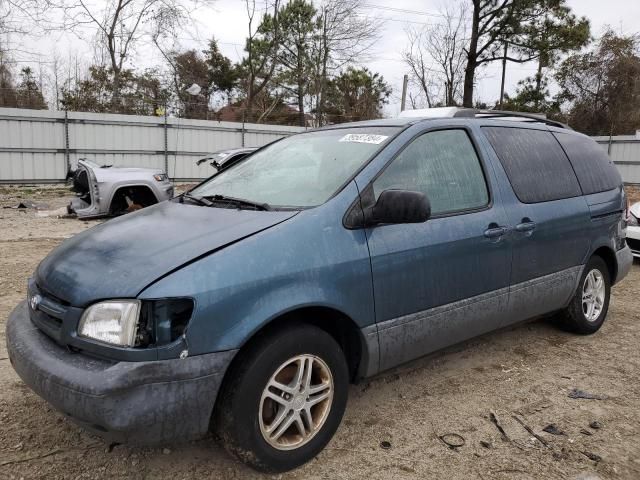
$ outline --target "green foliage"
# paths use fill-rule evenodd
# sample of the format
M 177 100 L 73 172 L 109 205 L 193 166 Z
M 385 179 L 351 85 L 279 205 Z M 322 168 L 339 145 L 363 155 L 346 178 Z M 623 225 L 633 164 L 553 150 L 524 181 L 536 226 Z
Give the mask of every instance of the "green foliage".
M 589 135 L 632 134 L 640 127 L 640 41 L 636 35 L 620 36 L 611 31 L 607 31 L 590 51 L 569 56 L 560 66 L 555 75 L 561 90 L 558 98 L 568 110 L 568 121 L 576 129 Z
M 174 55 L 173 60 L 175 75 L 175 88 L 180 106 L 180 116 L 186 118 L 191 118 L 202 119 L 207 118 L 209 107 L 209 93 L 208 80 L 209 72 L 206 60 L 195 50 L 189 50 L 184 52 Z M 201 90 L 199 94 L 195 95 L 190 94 L 185 90 L 195 84 L 200 86 Z
M 0 107 L 38 109 L 46 109 L 48 108 L 43 95 L 30 67 L 22 67 L 18 85 L 15 85 L 13 75 L 10 68 L 5 64 L 0 64 Z
M 137 74 L 131 70 L 122 70 L 121 74 L 118 101 L 114 101 L 115 97 L 113 81 L 113 73 L 110 68 L 103 66 L 90 66 L 88 78 L 77 82 L 75 86 L 63 88 L 61 104 L 67 110 L 103 113 L 115 113 L 149 115 L 155 115 L 166 103 L 170 93 L 162 87 L 156 76 L 157 72 L 149 71 Z
M 17 96 L 13 79 L 13 75 L 11 70 L 8 65 L 4 63 L 0 63 L 0 107 L 17 107 Z
M 507 61 L 522 63 L 538 59 L 540 67 L 536 81 L 538 91 L 542 78 L 541 68 L 552 65 L 560 54 L 579 49 L 588 43 L 590 37 L 588 20 L 584 18 L 577 18 L 567 5 L 567 0 L 472 0 L 474 10 L 469 51 L 465 76 L 464 99 L 464 106 L 472 106 L 474 83 L 477 68 L 484 64 L 505 59 L 504 46 L 508 46 Z
M 553 65 L 561 54 L 580 49 L 590 41 L 590 23 L 585 17 L 577 18 L 566 4 L 566 0 L 528 0 L 520 3 L 523 8 L 518 13 L 522 18 L 517 18 L 517 22 L 510 26 L 501 40 L 506 40 L 509 46 L 520 58 L 529 59 L 538 59 L 543 68 Z
M 304 0 L 293 0 L 282 8 L 279 14 L 280 30 L 280 38 L 276 54 L 276 60 L 278 64 L 276 70 L 275 83 L 285 91 L 285 95 L 292 97 L 297 105 L 299 113 L 299 125 L 306 125 L 304 100 L 309 90 L 309 80 L 313 72 L 314 66 L 311 57 L 313 42 L 319 26 L 316 17 L 316 10 L 312 4 Z
M 207 75 L 209 92 L 218 91 L 225 93 L 228 97 L 237 86 L 239 79 L 239 71 L 237 66 L 232 63 L 230 59 L 224 56 L 219 50 L 216 39 L 212 38 L 209 43 L 208 49 L 204 51 L 208 73 Z
M 549 118 L 563 120 L 559 102 L 556 98 L 551 98 L 548 85 L 548 81 L 545 77 L 538 83 L 536 77 L 529 77 L 520 81 L 516 93 L 513 97 L 506 95 L 502 108 L 503 110 L 535 113 L 544 113 Z
M 240 73 L 238 67 L 220 52 L 216 40 L 211 38 L 207 48 L 200 53 L 193 49 L 174 54 L 172 62 L 174 71 L 174 88 L 180 107 L 180 116 L 187 118 L 195 118 L 204 119 L 211 118 L 211 99 L 217 93 L 224 95 L 228 104 L 232 93 L 237 86 Z M 195 84 L 202 88 L 198 95 L 191 95 L 185 90 Z
M 39 86 L 35 80 L 32 69 L 29 67 L 23 67 L 21 71 L 20 82 L 16 90 L 17 102 L 20 108 L 41 109 L 46 109 L 48 108 Z
M 382 107 L 387 103 L 392 91 L 390 87 L 378 73 L 373 73 L 366 68 L 356 68 L 351 67 L 329 82 L 327 94 L 326 111 L 330 123 L 338 123 L 371 119 L 382 118 Z

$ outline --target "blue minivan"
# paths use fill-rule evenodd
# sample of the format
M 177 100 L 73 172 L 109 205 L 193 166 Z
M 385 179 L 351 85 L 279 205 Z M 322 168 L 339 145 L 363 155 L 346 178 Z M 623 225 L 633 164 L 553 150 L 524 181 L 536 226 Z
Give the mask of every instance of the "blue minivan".
M 583 335 L 597 332 L 607 316 L 611 287 L 628 273 L 633 258 L 625 242 L 627 203 L 619 173 L 602 149 L 589 138 L 555 122 L 522 114 L 460 109 L 443 118 L 402 118 L 337 125 L 288 137 L 264 147 L 177 198 L 101 224 L 68 239 L 41 262 L 28 284 L 28 298 L 8 318 L 6 339 L 11 363 L 24 382 L 69 418 L 111 441 L 149 444 L 197 438 L 212 430 L 231 453 L 258 470 L 278 473 L 299 466 L 319 453 L 337 430 L 347 403 L 348 384 L 472 337 L 552 312 L 561 326 Z

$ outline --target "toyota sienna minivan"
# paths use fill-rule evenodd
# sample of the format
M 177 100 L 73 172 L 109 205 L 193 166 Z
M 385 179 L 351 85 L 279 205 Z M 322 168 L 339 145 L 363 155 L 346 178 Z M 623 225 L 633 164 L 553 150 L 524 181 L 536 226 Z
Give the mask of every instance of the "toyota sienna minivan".
M 337 125 L 284 138 L 221 171 L 179 197 L 94 227 L 65 241 L 39 264 L 28 284 L 28 298 L 9 315 L 6 337 L 11 364 L 26 384 L 69 418 L 111 441 L 150 444 L 197 438 L 213 430 L 228 451 L 258 470 L 278 473 L 299 466 L 320 452 L 337 430 L 347 403 L 348 384 L 469 338 L 551 312 L 563 327 L 579 334 L 595 334 L 606 319 L 612 287 L 628 273 L 633 259 L 625 240 L 627 203 L 620 176 L 602 149 L 592 140 L 560 124 L 530 115 L 459 109 L 443 118 L 412 117 Z

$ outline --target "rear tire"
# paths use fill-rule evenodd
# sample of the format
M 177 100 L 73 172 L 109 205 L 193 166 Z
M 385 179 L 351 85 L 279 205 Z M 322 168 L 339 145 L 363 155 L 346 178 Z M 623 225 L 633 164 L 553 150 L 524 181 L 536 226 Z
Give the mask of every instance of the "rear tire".
M 603 259 L 597 256 L 593 256 L 584 268 L 577 290 L 568 307 L 560 314 L 559 319 L 560 326 L 566 330 L 576 333 L 586 335 L 595 333 L 600 329 L 606 318 L 610 299 L 610 274 L 607 266 Z
M 343 351 L 333 337 L 317 327 L 303 324 L 291 326 L 267 333 L 244 350 L 228 372 L 214 412 L 213 427 L 225 448 L 233 455 L 256 470 L 271 473 L 279 473 L 298 467 L 315 457 L 328 443 L 339 426 L 346 406 L 348 390 L 348 368 Z

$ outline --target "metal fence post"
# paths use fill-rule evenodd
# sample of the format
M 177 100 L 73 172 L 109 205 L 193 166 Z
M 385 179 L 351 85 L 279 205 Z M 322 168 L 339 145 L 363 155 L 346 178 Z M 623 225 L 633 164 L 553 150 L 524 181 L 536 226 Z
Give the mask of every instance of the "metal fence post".
M 242 122 L 241 141 L 241 147 L 245 147 L 245 111 L 243 111 L 242 116 Z
M 69 131 L 68 112 L 66 108 L 64 111 L 64 140 L 65 158 L 67 173 L 71 169 L 69 148 Z
M 167 113 L 166 108 L 165 106 L 164 123 L 164 169 L 166 174 L 169 175 L 168 166 L 168 128 Z M 175 171 L 174 174 L 175 176 Z

